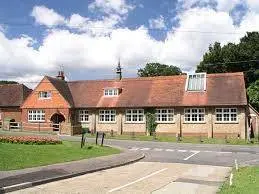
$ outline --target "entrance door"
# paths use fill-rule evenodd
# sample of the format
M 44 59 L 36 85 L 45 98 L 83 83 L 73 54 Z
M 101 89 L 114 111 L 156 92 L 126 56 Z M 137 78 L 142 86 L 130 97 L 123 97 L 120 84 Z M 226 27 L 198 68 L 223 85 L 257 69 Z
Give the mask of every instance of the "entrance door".
M 65 120 L 65 118 L 62 114 L 56 113 L 53 115 L 52 114 L 51 120 L 53 128 L 53 131 L 59 131 L 60 129 L 60 123 L 64 122 Z

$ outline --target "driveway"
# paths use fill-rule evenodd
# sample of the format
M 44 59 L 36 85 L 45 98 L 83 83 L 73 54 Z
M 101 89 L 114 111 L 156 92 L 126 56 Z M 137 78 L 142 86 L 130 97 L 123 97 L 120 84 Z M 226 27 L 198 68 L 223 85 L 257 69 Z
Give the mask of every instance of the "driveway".
M 228 167 L 224 167 L 201 165 L 169 163 L 149 162 L 138 162 L 133 164 L 125 166 L 89 174 L 65 180 L 54 182 L 14 192 L 13 193 L 27 194 L 28 193 L 94 193 L 98 194 L 105 193 L 129 193 L 127 194 L 138 193 L 143 194 L 148 193 L 152 193 L 156 194 L 165 193 L 171 194 L 172 193 L 178 194 L 183 193 L 183 194 L 202 193 L 206 194 L 215 193 L 231 169 Z

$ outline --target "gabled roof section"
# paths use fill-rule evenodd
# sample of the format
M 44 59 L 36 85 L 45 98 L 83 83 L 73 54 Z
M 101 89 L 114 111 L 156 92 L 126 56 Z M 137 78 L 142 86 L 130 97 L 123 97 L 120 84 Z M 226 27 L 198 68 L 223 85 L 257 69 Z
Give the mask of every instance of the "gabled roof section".
M 22 84 L 0 84 L 0 107 L 19 107 L 29 95 L 32 91 L 31 89 Z
M 62 96 L 69 104 L 72 108 L 74 105 L 73 98 L 72 96 L 69 88 L 66 81 L 51 77 L 47 76 L 45 76 L 50 82 L 58 91 Z
M 225 73 L 221 74 L 206 74 L 206 91 L 185 92 L 186 75 L 138 78 L 125 78 L 121 80 L 100 80 L 76 81 L 68 82 L 68 86 L 72 94 L 75 107 L 90 108 L 98 107 L 96 108 L 139 107 L 156 107 L 189 106 L 214 106 L 237 105 L 247 105 L 246 92 L 243 73 Z M 105 88 L 120 88 L 121 90 L 119 96 L 106 98 L 103 94 Z

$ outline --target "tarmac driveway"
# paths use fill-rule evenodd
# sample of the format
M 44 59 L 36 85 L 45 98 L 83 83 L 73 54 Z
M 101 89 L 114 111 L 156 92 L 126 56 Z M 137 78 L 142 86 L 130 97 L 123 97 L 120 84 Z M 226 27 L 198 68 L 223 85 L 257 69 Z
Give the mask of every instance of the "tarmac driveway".
M 152 193 L 156 194 L 163 193 L 186 193 L 190 194 L 195 193 L 207 193 L 205 194 L 215 193 L 219 187 L 228 175 L 231 169 L 232 168 L 227 167 L 187 164 L 151 162 L 138 162 L 126 166 L 115 168 L 81 176 L 59 181 L 46 184 L 14 192 L 12 193 L 81 193 L 130 193 L 128 194 L 137 193 Z

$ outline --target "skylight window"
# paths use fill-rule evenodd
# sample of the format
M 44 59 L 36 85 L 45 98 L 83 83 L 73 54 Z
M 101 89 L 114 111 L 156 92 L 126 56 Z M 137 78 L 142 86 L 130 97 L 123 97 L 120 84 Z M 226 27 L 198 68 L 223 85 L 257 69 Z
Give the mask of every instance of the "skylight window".
M 206 73 L 197 73 L 193 74 L 189 74 L 187 79 L 186 88 L 187 91 L 202 91 L 206 90 Z
M 104 92 L 104 96 L 118 96 L 119 94 L 119 89 L 117 88 L 107 88 L 109 89 L 105 89 Z

